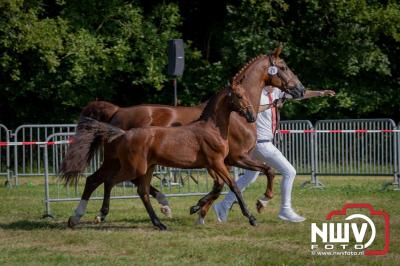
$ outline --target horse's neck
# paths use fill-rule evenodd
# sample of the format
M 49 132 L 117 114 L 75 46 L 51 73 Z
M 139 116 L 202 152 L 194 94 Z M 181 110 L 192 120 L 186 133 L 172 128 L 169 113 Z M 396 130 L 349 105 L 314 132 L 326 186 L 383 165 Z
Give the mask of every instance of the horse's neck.
M 227 93 L 225 90 L 224 92 L 220 93 L 217 98 L 212 107 L 212 111 L 207 121 L 208 123 L 212 123 L 218 130 L 222 138 L 226 140 L 228 136 L 228 131 L 229 125 L 230 115 L 232 111 Z
M 250 85 L 250 86 L 243 85 L 244 89 L 245 87 L 250 101 L 253 106 L 255 112 L 258 113 L 260 102 L 262 90 L 264 86 L 264 84 L 258 84 L 254 85 Z
M 265 75 L 265 70 L 263 64 L 263 59 L 255 62 L 245 70 L 241 76 L 243 76 L 243 78 L 240 82 L 245 89 L 253 107 L 255 112 L 258 113 L 260 101 L 262 90 L 264 87 L 265 83 L 264 79 Z

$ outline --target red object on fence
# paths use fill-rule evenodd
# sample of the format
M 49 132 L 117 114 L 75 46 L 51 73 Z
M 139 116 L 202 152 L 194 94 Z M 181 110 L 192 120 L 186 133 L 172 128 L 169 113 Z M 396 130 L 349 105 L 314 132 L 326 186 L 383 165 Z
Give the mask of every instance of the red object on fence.
M 302 134 L 319 133 L 323 133 L 327 134 L 332 133 L 330 134 L 347 133 L 393 133 L 400 132 L 400 130 L 383 129 L 375 130 L 360 129 L 350 130 L 319 130 L 309 129 L 307 130 L 279 130 L 278 133 L 283 134 Z
M 72 140 L 66 140 L 62 141 L 54 141 L 42 142 L 38 141 L 20 142 L 0 142 L 0 146 L 23 146 L 40 145 L 49 145 L 64 144 L 68 144 L 72 143 Z
M 392 130 L 394 129 L 389 129 L 369 130 L 365 129 L 345 130 L 322 130 L 308 129 L 306 130 L 280 130 L 276 133 L 285 134 L 301 134 L 322 133 L 329 134 L 352 133 L 400 133 L 400 129 Z M 18 142 L 0 142 L 0 147 L 5 146 L 16 146 L 39 145 L 46 145 L 67 144 L 71 144 L 75 140 L 71 136 L 68 140 L 58 141 L 38 142 L 40 141 Z

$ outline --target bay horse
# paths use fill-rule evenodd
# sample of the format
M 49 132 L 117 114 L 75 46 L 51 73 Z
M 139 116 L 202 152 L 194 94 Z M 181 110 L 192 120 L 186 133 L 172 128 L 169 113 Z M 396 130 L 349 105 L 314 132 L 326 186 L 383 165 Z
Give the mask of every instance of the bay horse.
M 165 230 L 166 226 L 162 224 L 152 208 L 149 196 L 152 171 L 156 165 L 181 168 L 206 168 L 215 182 L 212 191 L 199 201 L 199 208 L 208 209 L 212 203 L 219 195 L 225 182 L 235 194 L 244 216 L 248 218 L 251 225 L 256 225 L 256 219 L 249 212 L 244 202 L 240 191 L 231 177 L 224 161 L 229 152 L 228 140 L 229 124 L 231 112 L 235 111 L 245 118 L 247 122 L 252 123 L 256 121 L 256 114 L 244 89 L 238 83 L 227 87 L 209 100 L 200 117 L 196 121 L 180 127 L 159 127 L 155 126 L 135 128 L 126 131 L 103 122 L 90 118 L 82 118 L 78 125 L 80 130 L 73 140 L 77 145 L 71 146 L 64 161 L 69 162 L 62 166 L 78 164 L 82 158 L 89 156 L 82 153 L 81 147 L 88 146 L 94 148 L 91 144 L 95 142 L 98 136 L 115 147 L 114 159 L 118 161 L 119 165 L 118 171 L 108 176 L 105 182 L 112 188 L 115 184 L 129 180 L 136 180 L 137 190 L 140 196 L 153 224 L 161 230 Z M 77 181 L 77 175 L 69 175 L 69 169 L 62 168 L 61 172 L 67 184 L 73 181 Z M 89 153 L 93 152 L 89 149 Z
M 185 125 L 199 118 L 204 108 L 206 103 L 193 107 L 178 107 L 163 105 L 141 105 L 123 108 L 104 101 L 96 101 L 88 104 L 81 113 L 81 117 L 89 117 L 108 123 L 125 130 L 146 126 L 174 126 Z M 266 85 L 277 87 L 297 98 L 301 97 L 304 92 L 304 87 L 295 75 L 280 57 L 282 46 L 278 46 L 272 54 L 258 56 L 250 60 L 234 77 L 233 82 L 239 83 L 245 88 L 256 113 L 258 109 L 262 90 Z M 273 183 L 274 175 L 272 169 L 250 156 L 256 142 L 256 129 L 254 124 L 247 123 L 244 118 L 233 112 L 230 119 L 230 130 L 228 135 L 229 153 L 225 161 L 227 165 L 239 167 L 250 170 L 263 172 L 267 176 L 268 182 L 265 197 L 273 198 Z M 87 177 L 84 191 L 81 199 L 87 201 L 95 189 L 104 182 L 107 176 L 118 168 L 118 163 L 113 158 L 114 148 L 112 144 L 104 143 L 104 160 L 102 166 L 93 174 Z M 99 222 L 104 220 L 109 211 L 110 189 L 105 182 L 103 203 L 99 214 L 94 221 Z M 164 213 L 169 211 L 168 202 L 163 194 L 151 186 L 150 194 L 164 207 L 160 210 Z M 82 172 L 87 162 L 93 157 L 94 153 L 87 158 L 82 158 L 81 162 L 73 170 L 70 166 L 71 173 Z M 272 66 L 277 68 L 277 74 L 272 74 L 267 73 Z M 97 148 L 102 144 L 101 137 L 92 145 Z M 77 224 L 80 219 L 73 219 Z

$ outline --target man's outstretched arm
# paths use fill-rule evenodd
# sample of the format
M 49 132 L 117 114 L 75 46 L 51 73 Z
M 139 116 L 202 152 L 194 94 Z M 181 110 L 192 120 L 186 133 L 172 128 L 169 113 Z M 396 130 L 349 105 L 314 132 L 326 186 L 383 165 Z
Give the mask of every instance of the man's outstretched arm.
M 329 97 L 335 96 L 335 92 L 331 90 L 323 90 L 319 91 L 315 90 L 311 90 L 307 89 L 304 94 L 302 98 L 299 99 L 299 100 L 312 98 L 315 97 L 320 97 L 331 96 Z

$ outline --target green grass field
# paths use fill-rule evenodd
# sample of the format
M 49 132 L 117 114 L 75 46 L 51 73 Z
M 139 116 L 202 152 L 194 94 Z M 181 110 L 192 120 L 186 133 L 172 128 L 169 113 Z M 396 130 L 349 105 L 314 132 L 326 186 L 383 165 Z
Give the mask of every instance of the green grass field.
M 277 218 L 280 199 L 279 186 L 281 177 L 277 177 L 275 183 L 276 195 L 264 213 L 258 215 L 255 210 L 255 200 L 264 190 L 266 180 L 263 176 L 243 194 L 251 212 L 258 218 L 258 227 L 252 228 L 241 214 L 236 204 L 231 212 L 228 223 L 220 224 L 216 222 L 214 213 L 210 210 L 204 226 L 195 225 L 196 216 L 189 215 L 189 207 L 198 201 L 198 197 L 175 198 L 169 199 L 174 213 L 173 218 L 160 217 L 169 230 L 165 232 L 157 231 L 152 225 L 140 200 L 115 200 L 111 202 L 111 211 L 105 223 L 97 225 L 92 222 L 100 207 L 101 201 L 91 201 L 86 215 L 82 219 L 82 223 L 74 230 L 66 228 L 66 222 L 76 206 L 76 202 L 68 203 L 52 203 L 53 219 L 41 219 L 44 210 L 43 199 L 43 187 L 40 179 L 20 179 L 21 187 L 10 189 L 0 187 L 0 265 L 238 265 L 400 265 L 400 207 L 400 192 L 390 190 L 379 192 L 384 181 L 391 181 L 390 177 L 321 177 L 320 179 L 326 186 L 324 190 L 310 188 L 300 189 L 299 185 L 310 177 L 300 177 L 296 179 L 293 194 L 293 204 L 296 210 L 307 218 L 305 222 L 298 224 L 283 222 Z M 325 221 L 325 217 L 331 210 L 340 209 L 344 203 L 370 203 L 377 209 L 383 209 L 391 215 L 391 232 L 390 253 L 384 256 L 367 257 L 363 256 L 314 256 L 310 254 L 310 223 Z M 158 204 L 153 200 L 153 205 L 158 211 Z M 382 230 L 382 225 L 378 224 L 377 228 Z

